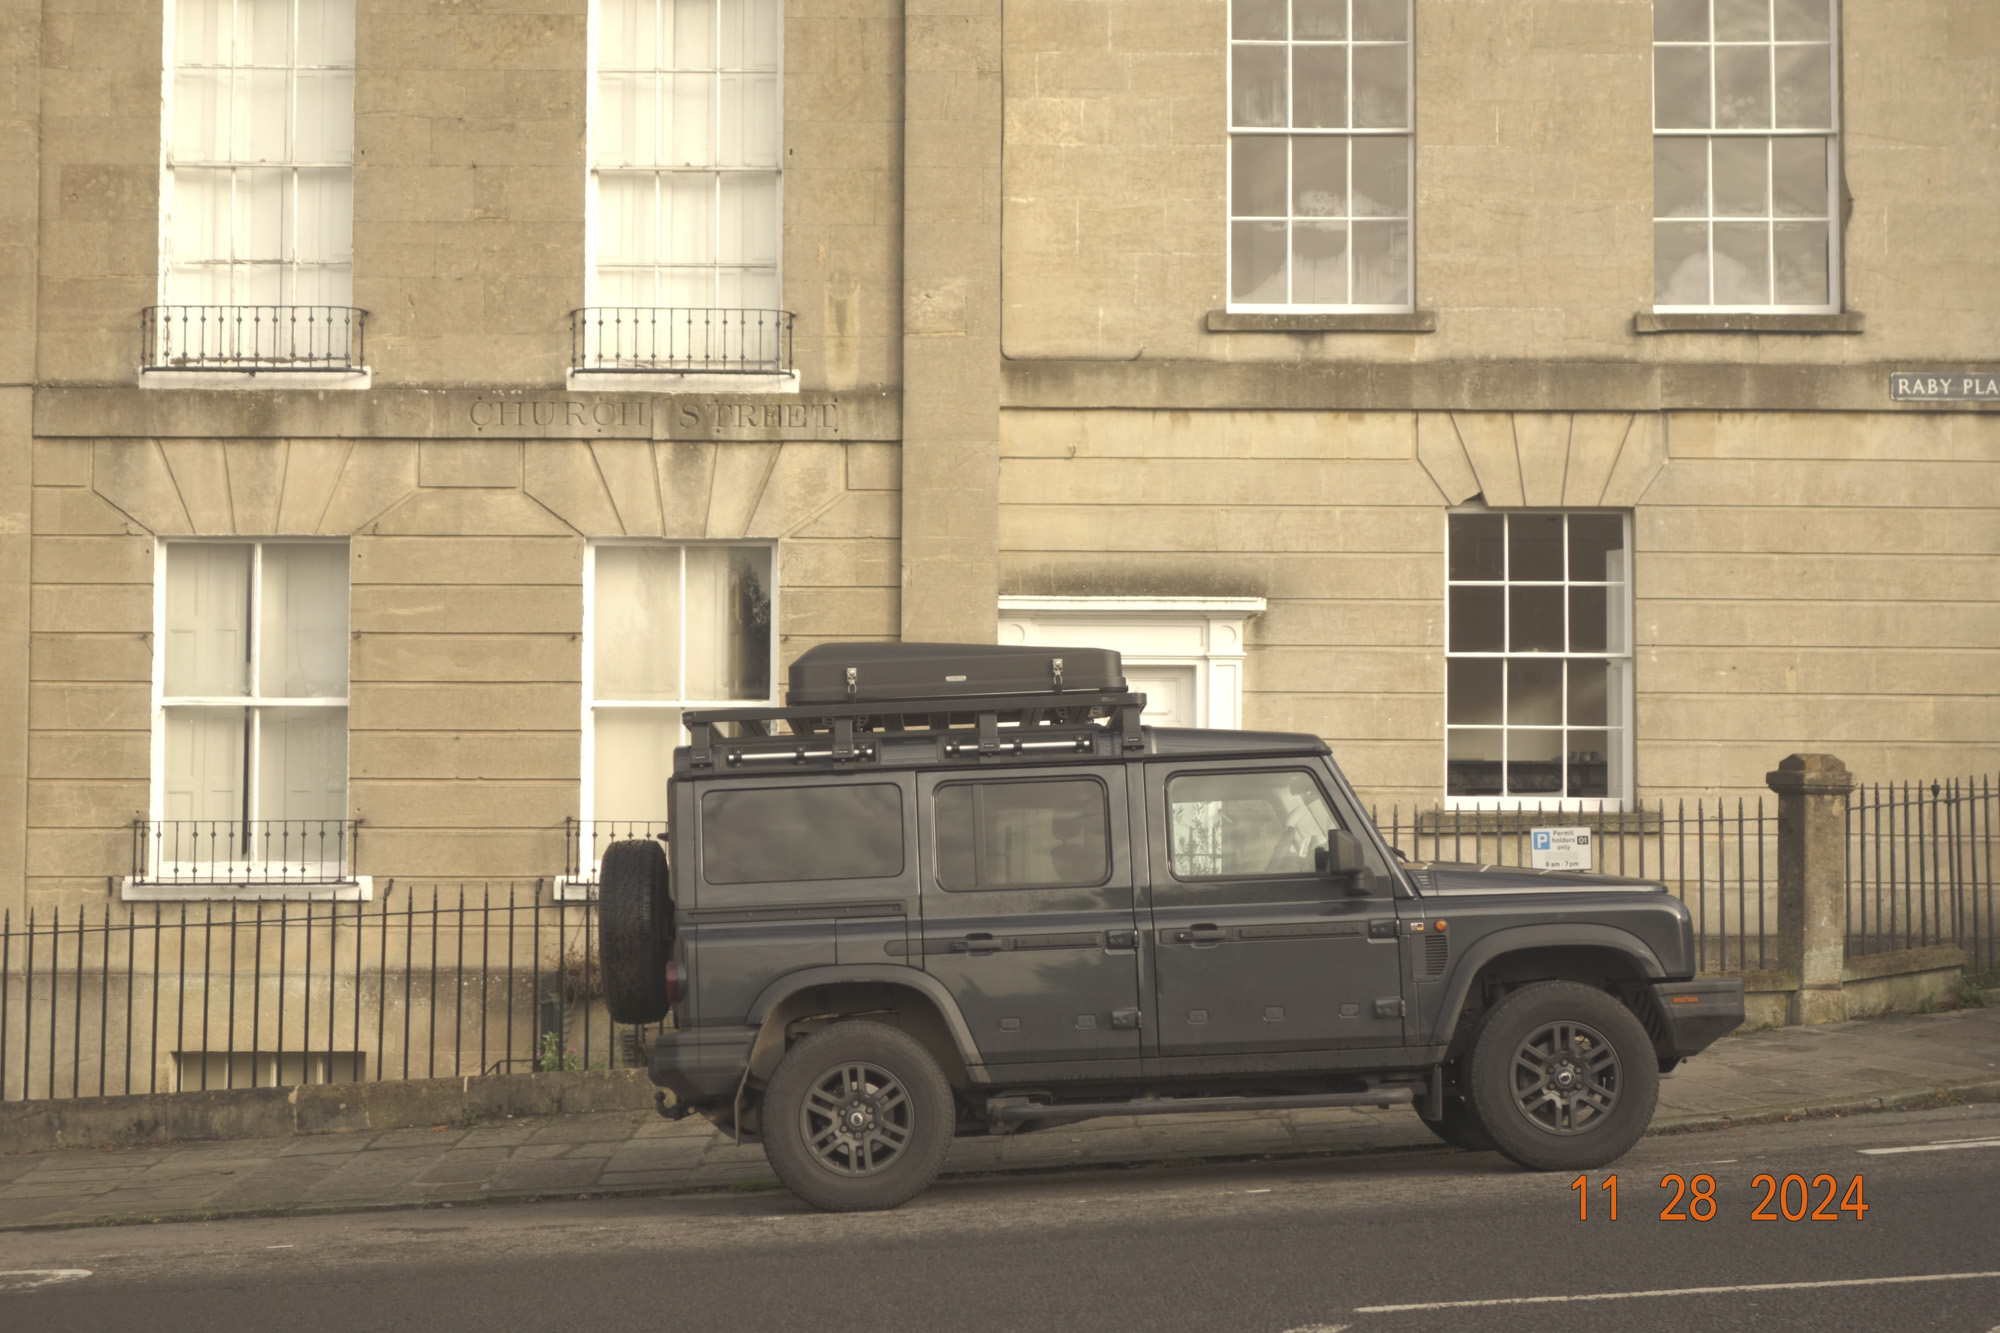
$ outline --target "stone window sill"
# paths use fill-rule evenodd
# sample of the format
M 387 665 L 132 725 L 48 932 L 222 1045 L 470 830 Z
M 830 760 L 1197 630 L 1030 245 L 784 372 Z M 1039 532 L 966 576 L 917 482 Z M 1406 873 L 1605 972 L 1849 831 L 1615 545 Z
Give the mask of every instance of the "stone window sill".
M 1212 333 L 1250 332 L 1301 333 L 1395 333 L 1428 334 L 1436 330 L 1436 313 L 1425 310 L 1396 313 L 1347 313 L 1337 312 L 1291 313 L 1259 313 L 1210 310 L 1206 317 L 1206 330 Z
M 601 372 L 572 369 L 567 372 L 566 388 L 576 391 L 638 392 L 652 394 L 697 393 L 762 393 L 795 394 L 801 390 L 798 371 L 763 374 L 708 374 L 674 371 Z
M 250 876 L 214 881 L 162 881 L 132 876 L 119 879 L 119 898 L 124 901 L 317 901 L 364 902 L 373 900 L 373 876 L 352 876 L 342 881 L 305 883 L 275 879 L 265 880 Z
M 1865 316 L 1856 312 L 1825 314 L 1763 314 L 1743 312 L 1685 313 L 1638 312 L 1634 318 L 1634 333 L 1641 335 L 1684 333 L 1714 333 L 1857 335 L 1865 332 Z
M 313 390 L 369 390 L 372 385 L 372 370 L 366 366 L 352 370 L 311 372 L 275 370 L 245 371 L 197 371 L 162 369 L 143 369 L 137 378 L 140 388 L 155 390 L 216 390 L 267 391 L 308 389 Z

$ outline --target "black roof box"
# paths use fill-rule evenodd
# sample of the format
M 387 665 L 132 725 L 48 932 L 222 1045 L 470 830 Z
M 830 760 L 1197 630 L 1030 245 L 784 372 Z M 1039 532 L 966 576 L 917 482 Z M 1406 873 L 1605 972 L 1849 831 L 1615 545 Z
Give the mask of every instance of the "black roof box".
M 802 653 L 790 667 L 787 696 L 789 706 L 967 698 L 1064 692 L 1123 692 L 1127 688 L 1118 651 L 1086 648 L 884 642 L 821 644 Z

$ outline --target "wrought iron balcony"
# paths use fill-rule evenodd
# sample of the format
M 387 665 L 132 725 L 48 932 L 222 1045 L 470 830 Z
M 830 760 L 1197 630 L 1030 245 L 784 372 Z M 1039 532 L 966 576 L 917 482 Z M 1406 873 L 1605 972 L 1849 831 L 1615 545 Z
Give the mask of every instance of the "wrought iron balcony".
M 793 313 L 779 310 L 700 308 L 589 307 L 572 310 L 572 370 L 593 373 L 661 373 L 741 375 L 773 375 L 791 373 Z
M 354 372 L 365 368 L 364 329 L 367 312 L 353 307 L 320 305 L 167 305 L 148 307 L 143 311 L 141 368 L 146 371 L 305 372 Z
M 341 885 L 354 883 L 354 858 L 360 820 L 135 820 L 133 827 L 133 883 L 143 885 Z

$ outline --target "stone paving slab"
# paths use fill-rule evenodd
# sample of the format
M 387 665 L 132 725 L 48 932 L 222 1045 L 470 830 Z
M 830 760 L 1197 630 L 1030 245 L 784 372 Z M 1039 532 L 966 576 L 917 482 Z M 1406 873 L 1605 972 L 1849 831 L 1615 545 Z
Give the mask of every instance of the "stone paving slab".
M 73 1150 L 0 1157 L 0 1229 L 123 1219 L 411 1205 L 618 1191 L 670 1191 L 770 1183 L 770 1172 L 759 1146 L 738 1145 L 697 1117 L 671 1123 L 648 1113 L 621 1111 L 482 1125 L 345 1133 L 287 1139 L 189 1143 L 129 1150 Z M 1920 1098 L 1924 1089 L 1955 1083 L 2000 1098 L 2000 1009 L 1934 1016 L 1909 1016 L 1744 1034 L 1726 1039 L 1664 1080 L 1655 1131 L 1719 1124 L 1726 1118 Z M 1408 1109 L 1325 1108 L 1275 1112 L 1107 1118 L 1027 1134 L 956 1141 L 946 1168 L 948 1174 L 1435 1147 L 1436 1141 Z

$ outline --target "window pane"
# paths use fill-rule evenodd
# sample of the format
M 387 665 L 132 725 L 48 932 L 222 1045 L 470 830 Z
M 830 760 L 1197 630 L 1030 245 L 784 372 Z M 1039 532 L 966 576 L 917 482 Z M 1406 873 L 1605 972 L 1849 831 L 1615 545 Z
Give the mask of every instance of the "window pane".
M 592 819 L 664 824 L 669 818 L 667 784 L 672 772 L 672 752 L 683 740 L 679 709 L 593 709 Z
M 1397 222 L 1355 222 L 1353 226 L 1355 304 L 1364 305 L 1407 305 L 1409 301 L 1409 223 Z
M 1390 137 L 1358 137 L 1352 140 L 1353 164 L 1353 214 L 1357 217 L 1409 217 L 1409 142 L 1404 136 Z
M 596 19 L 597 65 L 600 70 L 653 69 L 657 67 L 659 38 L 657 0 L 598 0 Z
M 295 125 L 288 105 L 293 76 L 287 70 L 254 69 L 235 73 L 231 161 L 281 163 L 289 160 L 287 131 Z
M 597 259 L 602 264 L 630 265 L 652 263 L 658 258 L 659 239 L 657 181 L 652 175 L 606 172 L 598 174 Z
M 1452 730 L 1447 733 L 1447 794 L 1457 796 L 1496 796 L 1502 793 L 1502 756 L 1503 732 L 1499 730 Z
M 1346 17 L 1347 0 L 1292 0 L 1293 40 L 1340 40 L 1346 37 Z M 1243 9 L 1243 0 L 1238 0 L 1236 7 L 1239 16 Z M 1268 0 L 1275 4 L 1279 0 Z
M 776 166 L 778 133 L 777 116 L 777 84 L 775 74 L 725 74 L 720 77 L 721 114 L 719 125 L 720 140 L 715 161 L 722 165 L 741 166 Z
M 1517 586 L 1509 588 L 1509 652 L 1562 652 L 1564 648 L 1564 590 L 1558 586 Z
M 1401 42 L 1408 38 L 1408 0 L 1353 0 L 1354 22 L 1354 40 Z
M 1258 47 L 1240 46 L 1232 49 L 1232 126 L 1284 128 L 1286 122 L 1286 49 L 1282 47 Z
M 1559 581 L 1563 579 L 1564 517 L 1559 514 L 1515 514 L 1508 518 L 1509 555 L 1508 576 L 1512 581 Z
M 682 264 L 707 264 L 715 262 L 715 214 L 718 179 L 710 173 L 676 172 L 659 177 L 662 219 L 663 262 Z M 713 301 L 697 300 L 671 304 L 710 305 Z
M 1608 650 L 1609 610 L 1614 598 L 1622 598 L 1622 591 L 1615 585 L 1610 588 L 1571 588 L 1569 595 L 1570 618 L 1569 625 L 1569 651 L 1574 652 L 1602 652 Z
M 1768 140 L 1761 138 L 1719 138 L 1713 141 L 1714 205 L 1716 216 L 1762 217 L 1767 215 L 1768 187 Z
M 1346 304 L 1348 300 L 1347 262 L 1347 223 L 1341 221 L 1325 222 L 1300 222 L 1293 224 L 1292 249 L 1293 263 L 1291 300 L 1296 304 L 1330 305 Z
M 1655 125 L 1663 129 L 1710 129 L 1709 48 L 1660 47 L 1655 49 Z
M 1318 872 L 1315 853 L 1326 847 L 1328 830 L 1340 826 L 1311 775 L 1293 771 L 1261 771 L 1246 773 L 1178 776 L 1170 781 L 1168 791 L 1172 870 L 1179 878 L 1308 875 Z
M 164 694 L 170 697 L 235 696 L 248 694 L 249 630 L 249 594 L 252 547 L 245 543 L 175 543 L 166 545 Z
M 1447 721 L 1451 724 L 1499 724 L 1504 721 L 1502 684 L 1505 661 L 1499 658 L 1453 658 L 1447 660 Z
M 1450 630 L 1448 651 L 1455 653 L 1468 652 L 1499 652 L 1505 650 L 1504 627 L 1505 589 L 1497 586 L 1454 586 L 1449 589 Z
M 1670 306 L 1710 304 L 1707 223 L 1680 223 L 1662 222 L 1655 225 L 1655 300 L 1657 304 Z
M 652 74 L 614 73 L 600 74 L 594 122 L 592 126 L 594 163 L 601 166 L 650 166 L 658 164 L 657 119 L 660 79 Z
M 341 708 L 260 709 L 257 818 L 261 821 L 339 821 L 346 816 L 347 709 Z M 318 840 L 321 830 L 307 829 L 306 847 L 274 837 L 267 840 L 260 828 L 256 850 L 265 859 L 335 860 L 338 850 Z
M 1656 41 L 1707 41 L 1710 37 L 1708 0 L 1653 0 L 1654 34 Z
M 1239 40 L 1283 40 L 1287 37 L 1286 26 L 1286 0 L 1234 0 L 1231 7 L 1232 19 L 1232 38 Z M 1320 0 L 1321 5 L 1344 5 L 1345 0 Z
M 1707 214 L 1708 140 L 1699 138 L 1665 137 L 1655 139 L 1655 196 L 1654 211 L 1656 217 L 1701 217 Z
M 1354 125 L 1359 128 L 1407 128 L 1409 121 L 1409 60 L 1407 44 L 1358 47 L 1353 50 Z
M 661 157 L 664 164 L 676 166 L 705 166 L 717 163 L 716 127 L 714 118 L 717 75 L 703 73 L 678 73 L 661 77 L 664 93 L 662 104 Z
M 1569 578 L 1574 581 L 1617 581 L 1623 578 L 1624 523 L 1621 516 L 1614 514 L 1580 514 L 1569 517 Z
M 1301 136 L 1292 139 L 1292 213 L 1300 217 L 1341 217 L 1347 214 L 1346 179 L 1348 139 L 1336 136 Z M 1265 141 L 1240 139 L 1235 142 L 1241 147 Z M 1271 213 L 1282 215 L 1280 206 Z
M 665 67 L 684 70 L 714 68 L 717 62 L 716 36 L 714 18 L 715 0 L 662 0 L 669 16 L 666 33 Z
M 1507 794 L 1525 796 L 1557 795 L 1563 791 L 1562 771 L 1563 733 L 1559 730 L 1547 731 L 1508 729 Z
M 351 69 L 354 64 L 355 0 L 310 0 L 301 4 L 298 12 L 297 59 L 299 64 L 307 66 L 337 66 Z
M 700 858 L 704 877 L 713 885 L 892 877 L 904 870 L 904 833 L 901 790 L 890 783 L 710 791 L 701 802 Z
M 595 575 L 592 636 L 593 694 L 597 699 L 668 700 L 678 699 L 681 620 L 680 549 L 672 546 L 604 545 L 594 549 Z
M 1452 514 L 1448 519 L 1449 578 L 1453 580 L 1498 581 L 1504 577 L 1505 516 L 1498 514 Z
M 175 161 L 227 161 L 230 155 L 231 129 L 231 76 L 226 70 L 179 70 L 175 75 L 173 121 L 169 151 Z
M 1566 721 L 1568 725 L 1602 727 L 1607 723 L 1608 664 L 1601 660 L 1574 659 L 1568 662 L 1568 692 Z
M 353 158 L 354 96 L 354 72 L 347 70 L 306 70 L 297 75 L 297 105 L 298 125 L 292 161 L 304 163 L 351 163 Z
M 1776 48 L 1777 100 L 1776 125 L 1782 128 L 1829 128 L 1832 124 L 1832 80 L 1830 47 L 1823 45 Z
M 1715 300 L 1719 305 L 1771 303 L 1769 263 L 1770 226 L 1762 223 L 1718 223 L 1714 225 L 1715 248 Z
M 1292 67 L 1293 89 L 1292 124 L 1299 128 L 1341 128 L 1347 125 L 1346 98 L 1347 48 L 1340 46 L 1297 46 L 1292 48 Z
M 239 820 L 245 817 L 243 782 L 246 725 L 244 709 L 172 708 L 165 709 L 162 815 L 167 820 Z M 163 850 L 171 860 L 220 859 L 213 850 L 184 841 L 177 850 L 172 844 Z M 207 830 L 181 830 L 184 838 L 198 833 L 206 839 Z
M 1715 39 L 1721 42 L 1744 41 L 1761 41 L 1769 39 L 1769 0 L 1714 0 Z
M 1232 211 L 1238 217 L 1285 217 L 1285 205 L 1287 140 L 1280 136 L 1233 137 L 1230 142 L 1232 173 Z M 1318 142 L 1301 140 L 1300 146 Z
M 1559 658 L 1541 659 L 1514 659 L 1507 662 L 1508 691 L 1506 720 L 1510 726 L 1559 726 L 1562 722 L 1564 661 Z
M 1803 217 L 1824 218 L 1829 216 L 1828 165 L 1827 141 L 1819 138 L 1778 138 L 1772 143 L 1773 211 L 1778 217 Z
M 292 5 L 289 0 L 237 0 L 236 6 L 238 27 L 233 58 L 234 64 L 283 65 L 290 62 Z
M 770 646 L 769 547 L 694 546 L 687 548 L 687 699 L 721 701 L 767 699 L 770 694 Z
M 776 174 L 733 172 L 720 176 L 720 223 L 718 233 L 718 260 L 724 264 L 776 266 L 778 258 L 778 179 Z
M 293 173 L 285 167 L 239 168 L 233 173 L 235 194 L 233 216 L 232 257 L 238 260 L 277 262 L 287 257 L 286 207 L 293 182 Z
M 1775 36 L 1780 41 L 1828 41 L 1831 36 L 1829 8 L 1828 0 L 1775 0 L 1776 19 Z
M 219 65 L 229 62 L 232 39 L 233 6 L 228 0 L 178 0 L 174 8 L 175 61 L 177 65 Z
M 1772 126 L 1771 77 L 1768 47 L 1717 47 L 1715 53 L 1716 105 L 1716 127 L 1726 129 L 1763 129 Z
M 348 693 L 349 581 L 346 545 L 273 543 L 264 546 L 259 660 L 262 696 L 291 698 L 340 697 Z
M 779 0 L 726 0 L 721 9 L 720 57 L 723 68 L 771 70 L 776 69 L 780 27 Z
M 352 170 L 340 167 L 301 169 L 297 174 L 297 218 L 292 259 L 300 263 L 342 265 L 352 262 Z M 348 304 L 345 289 L 338 300 L 329 298 L 325 303 Z
M 1826 223 L 1777 223 L 1774 240 L 1776 255 L 1776 303 L 1783 305 L 1824 305 L 1829 303 L 1829 235 Z
M 1282 222 L 1244 222 L 1232 224 L 1231 273 L 1232 299 L 1243 303 L 1281 304 L 1286 302 L 1286 225 Z
M 1569 776 L 1566 796 L 1603 799 L 1611 794 L 1611 782 L 1614 766 L 1612 761 L 1614 732 L 1594 731 L 1570 731 L 1567 736 Z
M 1109 814 L 1105 786 L 1093 780 L 1050 781 L 952 785 L 941 787 L 936 795 L 939 883 L 948 890 L 992 889 L 1098 885 L 1110 874 Z
M 178 169 L 172 175 L 172 254 L 180 263 L 229 259 L 230 235 L 234 208 L 232 173 L 227 169 Z M 199 303 L 200 297 L 175 291 L 175 301 Z

